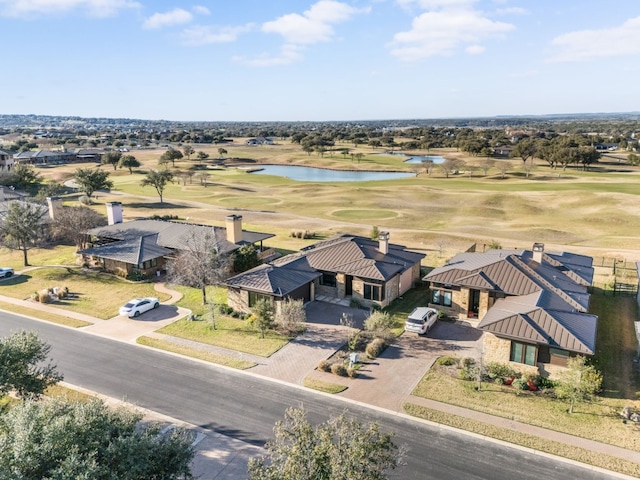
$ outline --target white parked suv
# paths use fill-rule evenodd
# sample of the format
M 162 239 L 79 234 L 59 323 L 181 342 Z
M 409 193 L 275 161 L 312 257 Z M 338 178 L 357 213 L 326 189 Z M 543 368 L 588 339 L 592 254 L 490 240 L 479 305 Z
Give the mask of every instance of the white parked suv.
M 11 268 L 0 268 L 0 278 L 8 278 L 14 275 L 14 270 Z
M 438 310 L 428 307 L 416 307 L 409 315 L 405 323 L 405 331 L 416 333 L 422 335 L 426 334 L 432 327 L 438 319 Z

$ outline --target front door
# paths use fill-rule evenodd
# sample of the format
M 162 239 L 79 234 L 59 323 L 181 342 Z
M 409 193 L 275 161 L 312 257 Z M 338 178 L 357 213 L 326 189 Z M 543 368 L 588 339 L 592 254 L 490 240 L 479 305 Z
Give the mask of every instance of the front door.
M 468 316 L 474 318 L 478 317 L 480 302 L 480 290 L 471 289 L 469 293 L 469 309 Z
M 353 277 L 349 275 L 345 275 L 345 296 L 351 296 L 352 294 L 352 285 Z

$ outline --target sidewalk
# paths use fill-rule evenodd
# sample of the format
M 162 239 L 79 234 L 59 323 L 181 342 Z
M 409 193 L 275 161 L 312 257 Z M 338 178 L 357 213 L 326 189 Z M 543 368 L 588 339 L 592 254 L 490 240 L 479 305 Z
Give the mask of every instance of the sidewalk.
M 154 330 L 185 316 L 191 312 L 169 305 L 180 298 L 180 294 L 167 289 L 164 284 L 156 284 L 156 290 L 171 294 L 172 298 L 164 303 L 160 309 L 165 318 L 151 321 L 132 320 L 120 317 L 104 320 L 47 305 L 0 295 L 0 301 L 82 320 L 93 324 L 81 330 L 132 343 L 142 334 L 254 362 L 256 365 L 245 372 L 299 385 L 306 376 L 344 385 L 348 387 L 340 396 L 353 402 L 370 405 L 397 413 L 403 413 L 403 404 L 412 403 L 473 420 L 601 453 L 640 464 L 640 453 L 554 431 L 411 395 L 414 388 L 439 355 L 438 349 L 420 351 L 412 345 L 413 337 L 403 335 L 377 359 L 364 365 L 357 379 L 345 378 L 314 370 L 319 361 L 330 356 L 345 343 L 348 336 L 348 329 L 341 327 L 332 327 L 309 324 L 308 330 L 270 357 L 266 358 L 155 333 Z M 208 433 L 207 441 L 212 442 L 197 458 L 202 462 L 235 461 L 233 452 L 244 452 L 241 462 L 246 462 L 245 447 L 251 449 L 255 447 L 234 444 L 233 439 L 214 438 L 217 434 Z M 201 478 L 236 478 L 233 474 L 220 476 L 216 475 Z M 473 341 L 468 344 L 469 352 L 473 351 Z M 229 472 L 239 473 L 232 467 Z

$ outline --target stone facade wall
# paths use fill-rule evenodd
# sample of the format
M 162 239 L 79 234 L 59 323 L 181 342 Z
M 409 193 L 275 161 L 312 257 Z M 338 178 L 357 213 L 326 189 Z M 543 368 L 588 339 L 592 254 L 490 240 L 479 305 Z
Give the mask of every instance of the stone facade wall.
M 524 375 L 530 374 L 535 375 L 539 373 L 538 367 L 532 366 L 510 361 L 511 349 L 511 341 L 497 337 L 490 333 L 486 332 L 483 336 L 483 356 L 485 364 L 491 362 L 507 364 L 515 370 L 520 372 Z
M 251 311 L 249 304 L 249 294 L 247 291 L 233 288 L 227 288 L 227 304 L 235 310 L 246 313 L 250 313 Z

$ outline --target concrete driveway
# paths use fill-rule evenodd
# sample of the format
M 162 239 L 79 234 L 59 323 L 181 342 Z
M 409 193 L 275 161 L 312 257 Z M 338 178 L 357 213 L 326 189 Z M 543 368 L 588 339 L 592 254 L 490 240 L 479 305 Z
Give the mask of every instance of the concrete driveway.
M 362 309 L 352 308 L 338 304 L 320 301 L 314 301 L 307 304 L 305 309 L 307 317 L 307 323 L 314 324 L 332 326 L 339 326 L 343 314 L 346 313 L 352 316 L 355 328 L 363 329 L 364 321 L 370 314 L 369 309 Z

